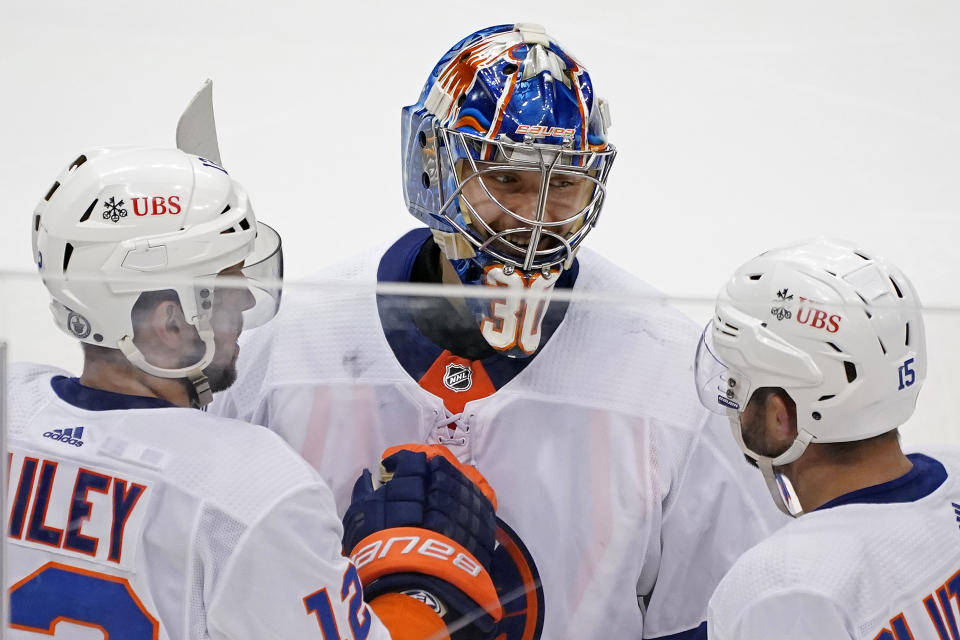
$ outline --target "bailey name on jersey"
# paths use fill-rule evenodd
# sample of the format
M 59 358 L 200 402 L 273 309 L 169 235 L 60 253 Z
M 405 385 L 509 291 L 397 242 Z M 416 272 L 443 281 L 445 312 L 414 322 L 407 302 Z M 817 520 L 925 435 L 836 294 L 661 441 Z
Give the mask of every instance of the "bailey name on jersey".
M 118 476 L 114 473 L 103 472 L 65 460 L 56 460 L 18 450 L 8 453 L 8 523 L 8 538 L 11 543 L 57 550 L 67 554 L 74 554 L 110 565 L 124 567 L 132 566 L 136 546 L 146 510 L 149 483 Z

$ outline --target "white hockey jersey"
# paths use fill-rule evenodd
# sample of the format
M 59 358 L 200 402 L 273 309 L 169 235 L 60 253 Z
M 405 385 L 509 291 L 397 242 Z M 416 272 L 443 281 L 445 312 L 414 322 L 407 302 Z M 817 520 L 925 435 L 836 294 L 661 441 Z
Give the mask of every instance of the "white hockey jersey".
M 556 331 L 522 370 L 492 393 L 468 395 L 491 383 L 495 371 L 465 362 L 441 354 L 425 376 L 440 375 L 450 394 L 462 389 L 470 400 L 453 410 L 407 373 L 384 334 L 401 332 L 405 346 L 420 351 L 435 350 L 402 313 L 385 321 L 409 325 L 385 327 L 372 286 L 390 259 L 409 270 L 414 255 L 429 233 L 426 229 L 406 235 L 386 253 L 367 257 L 324 276 L 368 284 L 368 290 L 335 285 L 319 291 L 288 289 L 276 320 L 242 339 L 238 383 L 216 402 L 212 410 L 269 426 L 293 445 L 330 485 L 341 513 L 348 507 L 352 485 L 364 467 L 374 467 L 385 447 L 405 443 L 446 443 L 461 460 L 477 466 L 498 493 L 499 543 L 493 575 L 505 612 L 501 640 L 620 638 L 703 638 L 709 595 L 737 557 L 782 522 L 759 477 L 743 460 L 724 422 L 701 408 L 694 391 L 692 364 L 699 331 L 686 317 L 657 301 L 658 294 L 593 253 L 581 250 L 576 288 L 648 298 L 639 304 L 571 303 Z
M 38 632 L 64 638 L 194 639 L 337 638 L 362 638 L 390 638 L 363 602 L 356 570 L 340 553 L 341 528 L 329 489 L 280 438 L 260 427 L 177 407 L 156 398 L 142 398 L 88 389 L 47 366 L 14 364 L 9 381 L 10 400 L 8 522 L 6 581 L 10 594 L 12 638 L 36 638 Z
M 914 468 L 900 479 L 846 494 L 792 522 L 745 554 L 723 580 L 710 602 L 708 626 L 711 640 L 810 639 L 851 640 L 955 640 L 960 634 L 960 451 L 941 450 L 926 455 L 909 454 Z

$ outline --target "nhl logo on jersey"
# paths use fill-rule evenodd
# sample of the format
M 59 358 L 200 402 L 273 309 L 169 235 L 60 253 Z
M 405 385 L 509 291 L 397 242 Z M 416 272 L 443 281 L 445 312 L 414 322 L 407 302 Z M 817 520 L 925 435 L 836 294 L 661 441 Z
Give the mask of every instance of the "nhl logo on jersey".
M 87 337 L 91 331 L 91 326 L 84 316 L 72 311 L 68 314 L 67 325 L 69 329 L 77 338 L 82 339 Z
M 451 363 L 446 366 L 445 374 L 443 378 L 444 385 L 449 389 L 456 392 L 463 392 L 469 390 L 472 385 L 472 371 L 470 368 L 460 364 Z

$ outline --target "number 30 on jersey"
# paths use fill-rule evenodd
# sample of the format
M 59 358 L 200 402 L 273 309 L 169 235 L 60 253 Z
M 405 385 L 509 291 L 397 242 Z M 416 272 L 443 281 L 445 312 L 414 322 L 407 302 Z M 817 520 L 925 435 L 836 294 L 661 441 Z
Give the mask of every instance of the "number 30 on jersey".
M 537 273 L 526 277 L 514 270 L 505 272 L 502 266 L 498 265 L 487 269 L 485 276 L 485 284 L 491 286 L 506 287 L 512 295 L 503 299 L 495 299 L 490 302 L 490 309 L 481 326 L 481 333 L 490 345 L 499 350 L 503 351 L 519 346 L 525 353 L 533 353 L 538 349 L 541 337 L 540 326 L 549 300 L 546 295 L 554 286 L 558 278 L 555 271 L 548 279 Z M 522 295 L 525 290 L 539 294 L 533 300 L 525 300 Z

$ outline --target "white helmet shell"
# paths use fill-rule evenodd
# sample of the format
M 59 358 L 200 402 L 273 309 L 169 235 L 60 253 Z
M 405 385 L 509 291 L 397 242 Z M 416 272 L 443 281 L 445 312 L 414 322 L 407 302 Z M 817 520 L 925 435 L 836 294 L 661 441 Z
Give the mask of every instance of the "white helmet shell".
M 910 418 L 926 374 L 924 325 L 916 292 L 907 277 L 892 264 L 849 243 L 820 239 L 769 251 L 741 266 L 719 294 L 713 319 L 706 327 L 697 352 L 695 375 L 701 401 L 708 409 L 728 415 L 734 436 L 744 453 L 758 464 L 774 502 L 783 512 L 795 517 L 804 511 L 788 480 L 775 468 L 798 460 L 811 442 L 824 443 L 864 440 L 893 430 Z M 782 388 L 796 404 L 798 436 L 785 451 L 773 457 L 751 450 L 743 439 L 741 415 L 755 390 L 762 388 Z
M 261 230 L 267 229 L 277 246 L 272 251 L 280 261 L 279 239 L 273 230 L 257 224 L 244 189 L 215 163 L 175 149 L 97 148 L 81 154 L 57 179 L 35 211 L 33 219 L 33 250 L 40 273 L 53 299 L 51 307 L 59 328 L 85 343 L 120 349 L 141 369 L 163 377 L 182 377 L 207 365 L 213 358 L 213 341 L 209 323 L 213 292 L 195 283 L 198 277 L 211 276 L 246 259 L 249 266 Z M 177 292 L 186 320 L 197 328 L 207 348 L 202 360 L 185 369 L 163 370 L 146 363 L 133 344 L 132 308 L 142 292 L 171 288 Z
M 764 387 L 782 387 L 797 404 L 797 430 L 812 442 L 840 442 L 867 439 L 898 427 L 911 416 L 926 373 L 925 335 L 919 300 L 911 283 L 899 269 L 883 259 L 849 243 L 822 239 L 771 250 L 742 265 L 724 287 L 717 299 L 715 316 L 705 332 L 709 350 L 728 370 L 721 385 L 707 383 L 698 363 L 698 382 L 705 404 L 741 413 L 754 390 Z M 777 458 L 776 465 L 792 461 Z

